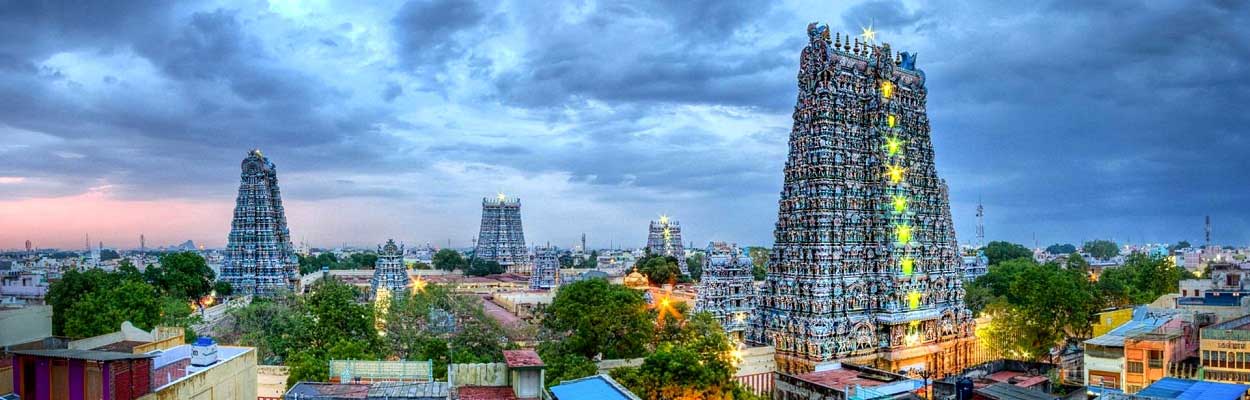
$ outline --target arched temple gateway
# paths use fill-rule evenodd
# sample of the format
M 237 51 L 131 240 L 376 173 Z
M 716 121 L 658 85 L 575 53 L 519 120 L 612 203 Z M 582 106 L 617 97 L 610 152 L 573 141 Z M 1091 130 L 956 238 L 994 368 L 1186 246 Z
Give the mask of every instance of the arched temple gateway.
M 891 370 L 925 370 L 940 375 L 962 369 L 975 360 L 974 320 L 963 302 L 961 262 L 950 214 L 946 183 L 937 176 L 926 108 L 925 75 L 914 66 L 914 54 L 893 54 L 889 45 L 831 38 L 827 26 L 814 23 L 808 26 L 809 43 L 801 53 L 797 99 L 772 250 L 758 307 L 746 332 L 748 342 L 776 346 L 778 370 L 792 373 L 810 371 L 822 363 L 845 361 Z

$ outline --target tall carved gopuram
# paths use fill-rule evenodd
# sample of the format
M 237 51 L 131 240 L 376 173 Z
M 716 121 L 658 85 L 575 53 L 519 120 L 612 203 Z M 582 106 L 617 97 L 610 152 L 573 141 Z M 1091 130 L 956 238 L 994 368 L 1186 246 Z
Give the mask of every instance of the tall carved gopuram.
M 974 322 L 963 302 L 961 262 L 950 214 L 946 184 L 936 173 L 926 106 L 925 74 L 914 66 L 915 55 L 892 53 L 889 45 L 832 38 L 827 26 L 814 23 L 808 26 L 809 43 L 801 53 L 796 105 L 772 250 L 758 308 L 747 331 L 748 342 L 775 346 L 779 371 L 808 372 L 823 363 L 842 361 L 869 365 L 888 370 L 926 370 L 940 376 L 970 365 L 975 349 Z
M 235 294 L 245 295 L 269 296 L 282 289 L 292 290 L 298 278 L 298 261 L 291 242 L 277 180 L 276 166 L 258 150 L 251 150 L 241 164 L 241 179 L 230 231 L 221 269 L 220 280 L 230 283 Z

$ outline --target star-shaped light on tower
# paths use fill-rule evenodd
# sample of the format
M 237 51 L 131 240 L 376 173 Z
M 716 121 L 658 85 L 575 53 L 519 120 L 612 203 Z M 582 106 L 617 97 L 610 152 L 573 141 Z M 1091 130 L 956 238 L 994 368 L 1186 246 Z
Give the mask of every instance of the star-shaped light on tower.
M 503 192 L 499 192 L 497 195 L 498 200 L 499 202 L 503 202 L 506 200 L 506 196 Z
M 411 295 L 415 295 L 416 293 L 423 292 L 428 283 L 422 279 L 421 275 L 416 275 L 410 278 L 409 287 L 411 290 L 409 291 Z
M 862 37 L 865 42 L 870 43 L 875 43 L 876 37 L 876 32 L 873 28 L 871 23 L 868 27 L 861 27 L 862 32 L 860 36 Z

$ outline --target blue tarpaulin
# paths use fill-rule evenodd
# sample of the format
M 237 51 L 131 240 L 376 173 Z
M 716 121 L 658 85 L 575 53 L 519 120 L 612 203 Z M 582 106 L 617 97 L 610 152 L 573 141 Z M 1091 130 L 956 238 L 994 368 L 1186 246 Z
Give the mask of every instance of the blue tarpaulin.
M 1157 381 L 1135 394 L 1145 396 L 1167 399 L 1188 400 L 1238 400 L 1250 390 L 1250 386 L 1237 384 L 1192 380 L 1173 378 L 1168 377 Z
M 564 382 L 549 389 L 556 399 L 563 400 L 592 399 L 614 400 L 618 399 L 627 400 L 635 400 L 640 399 L 621 386 L 605 374 L 601 374 Z

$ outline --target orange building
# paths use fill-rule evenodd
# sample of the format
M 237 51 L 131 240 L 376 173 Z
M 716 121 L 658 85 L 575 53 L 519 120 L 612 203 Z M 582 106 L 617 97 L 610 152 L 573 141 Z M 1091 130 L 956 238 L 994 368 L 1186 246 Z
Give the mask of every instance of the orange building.
M 1194 355 L 1197 349 L 1197 340 L 1196 333 L 1191 326 L 1187 325 L 1180 329 L 1169 329 L 1161 331 L 1137 334 L 1126 338 L 1124 344 L 1124 388 L 1126 393 L 1132 394 L 1167 376 L 1175 376 L 1178 371 L 1181 361 Z

